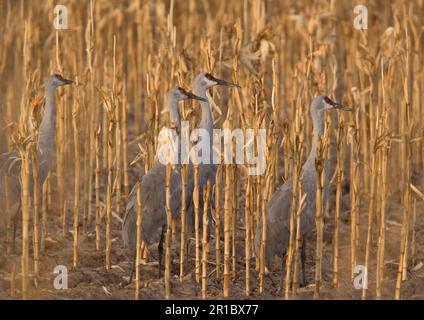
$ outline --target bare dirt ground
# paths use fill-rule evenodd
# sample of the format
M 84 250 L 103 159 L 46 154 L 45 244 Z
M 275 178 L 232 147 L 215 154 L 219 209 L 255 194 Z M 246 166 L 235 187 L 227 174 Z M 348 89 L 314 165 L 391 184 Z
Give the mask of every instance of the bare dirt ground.
M 134 299 L 135 284 L 125 285 L 125 279 L 128 275 L 130 267 L 121 238 L 121 224 L 118 219 L 113 218 L 112 270 L 106 271 L 104 267 L 104 251 L 96 251 L 94 231 L 79 237 L 79 265 L 77 269 L 72 270 L 72 213 L 68 211 L 68 229 L 65 236 L 62 232 L 57 214 L 51 209 L 48 222 L 49 234 L 45 252 L 41 257 L 41 275 L 37 282 L 31 277 L 29 298 L 34 299 Z M 344 208 L 340 232 L 340 283 L 338 289 L 332 288 L 332 246 L 334 211 L 330 206 L 330 214 L 326 217 L 325 226 L 324 242 L 322 299 L 361 299 L 361 290 L 354 289 L 350 268 L 350 230 L 349 211 Z M 387 211 L 386 248 L 383 299 L 390 299 L 394 297 L 399 251 L 400 219 L 401 213 L 399 204 L 391 203 Z M 15 254 L 6 255 L 4 243 L 0 243 L 0 299 L 20 298 L 20 252 L 21 236 L 18 232 Z M 402 299 L 424 299 L 424 268 L 419 267 L 424 258 L 424 248 L 421 240 L 424 234 L 424 224 L 422 219 L 417 219 L 416 231 L 417 243 L 417 251 L 414 261 L 409 260 L 408 279 L 402 283 Z M 194 281 L 194 247 L 192 243 L 186 275 L 181 283 L 178 277 L 179 271 L 178 256 L 174 254 L 172 269 L 172 285 L 173 299 L 200 299 L 200 285 Z M 164 287 L 163 278 L 158 278 L 156 245 L 150 248 L 149 262 L 141 266 L 142 289 L 141 294 L 142 299 L 164 299 Z M 230 299 L 246 299 L 245 287 L 244 234 L 242 229 L 243 223 L 239 218 L 237 238 L 237 276 L 230 284 Z M 281 299 L 282 295 L 278 293 L 279 279 L 278 272 L 271 273 L 266 279 L 266 293 L 258 294 L 258 274 L 255 270 L 254 259 L 252 259 L 251 272 L 252 299 Z M 298 295 L 292 299 L 313 299 L 315 264 L 315 234 L 312 234 L 308 243 L 306 268 L 307 286 L 299 289 Z M 223 279 L 217 279 L 214 271 L 215 254 L 214 256 L 215 239 L 211 239 L 210 248 L 207 287 L 207 297 L 211 299 L 223 299 Z M 69 273 L 68 290 L 57 290 L 52 286 L 56 275 L 52 272 L 57 265 L 66 265 Z M 376 236 L 374 232 L 369 271 L 369 283 L 368 298 L 375 298 L 375 274 Z M 367 214 L 362 204 L 361 219 L 360 246 L 358 256 L 358 263 L 364 262 L 364 254 Z M 11 275 L 14 264 L 17 271 L 15 283 L 16 287 L 15 297 L 11 297 Z M 243 216 L 242 200 L 240 200 L 239 217 Z M 345 195 L 343 204 L 349 203 L 349 195 Z M 418 205 L 418 213 L 424 209 Z M 278 261 L 277 266 L 282 263 Z
M 101 235 L 101 250 L 97 251 L 95 247 L 94 216 L 88 234 L 79 236 L 78 269 L 72 269 L 73 246 L 73 212 L 71 195 L 68 200 L 67 225 L 66 234 L 62 233 L 61 218 L 53 193 L 53 202 L 48 214 L 48 233 L 45 252 L 41 254 L 40 277 L 35 281 L 32 273 L 28 297 L 34 299 L 134 299 L 135 283 L 126 285 L 131 266 L 121 236 L 121 222 L 115 215 L 112 219 L 112 269 L 107 272 L 104 266 L 105 225 L 103 216 Z M 322 266 L 323 281 L 321 291 L 321 299 L 361 299 L 361 290 L 355 289 L 351 274 L 350 225 L 350 207 L 349 182 L 347 177 L 344 182 L 340 228 L 339 267 L 339 288 L 332 287 L 335 186 L 330 186 L 329 208 L 325 218 L 324 247 Z M 259 278 L 254 259 L 251 259 L 251 297 L 245 296 L 244 222 L 244 194 L 239 194 L 238 199 L 236 249 L 237 273 L 230 283 L 230 299 L 282 299 L 283 295 L 279 292 L 281 263 L 279 258 L 275 258 L 275 269 L 265 279 L 265 292 L 260 294 L 258 290 Z M 387 196 L 389 200 L 386 215 L 386 235 L 384 280 L 382 292 L 383 299 L 394 299 L 400 244 L 400 236 L 402 212 L 398 192 L 393 191 Z M 414 260 L 409 254 L 408 279 L 402 282 L 401 299 L 424 299 L 424 266 L 420 267 L 424 261 L 424 220 L 420 218 L 424 205 L 418 200 L 417 205 L 416 234 L 416 255 Z M 15 299 L 21 297 L 20 259 L 21 243 L 20 225 L 19 224 L 14 254 L 6 254 L 3 231 L 0 231 L 0 299 Z M 179 277 L 179 249 L 173 246 L 172 281 L 172 298 L 177 299 L 201 299 L 201 284 L 195 283 L 194 266 L 194 241 L 191 241 L 189 262 L 186 266 L 186 275 L 181 283 Z M 164 278 L 158 278 L 158 262 L 157 243 L 150 247 L 148 260 L 141 268 L 142 290 L 141 299 L 164 299 Z M 314 231 L 309 238 L 307 247 L 306 274 L 307 286 L 298 289 L 298 294 L 291 299 L 313 299 L 315 272 L 315 255 L 316 235 Z M 215 239 L 213 235 L 209 245 L 207 291 L 207 299 L 223 299 L 223 265 L 221 265 L 221 276 L 217 280 L 215 272 Z M 358 256 L 357 264 L 363 264 L 365 259 L 365 249 L 368 215 L 368 198 L 366 194 L 361 194 L 360 226 Z M 370 258 L 368 291 L 367 298 L 375 299 L 375 284 L 377 225 L 374 218 L 373 232 Z M 59 275 L 54 273 L 54 268 L 59 265 L 65 265 L 68 270 L 68 290 L 58 290 L 54 289 L 54 279 Z M 132 186 L 143 173 L 142 165 L 138 163 L 131 168 L 130 183 Z M 12 272 L 14 265 L 16 271 L 14 296 L 11 296 Z M 138 150 L 134 147 L 129 150 L 131 160 L 135 157 Z M 82 231 L 83 205 L 80 209 L 80 231 Z M 106 193 L 106 185 L 101 187 L 101 198 Z M 223 242 L 221 238 L 221 264 L 223 259 Z M 69 190 L 73 190 L 73 180 L 69 179 Z M 176 235 L 178 246 L 180 234 L 177 228 Z M 130 132 L 130 140 L 136 136 L 136 132 Z M 125 208 L 125 201 L 123 198 L 120 208 Z M 30 270 L 33 270 L 33 261 L 30 260 Z M 124 211 L 118 215 L 123 218 Z M 106 181 L 106 176 L 100 180 Z M 350 169 L 345 167 L 346 173 Z M 32 257 L 32 243 L 30 247 Z

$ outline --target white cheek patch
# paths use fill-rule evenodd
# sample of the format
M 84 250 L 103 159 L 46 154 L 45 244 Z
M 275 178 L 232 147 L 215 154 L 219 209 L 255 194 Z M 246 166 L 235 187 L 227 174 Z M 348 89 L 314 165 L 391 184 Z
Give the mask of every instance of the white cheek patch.
M 209 87 L 216 85 L 217 83 L 218 82 L 210 80 L 206 78 L 205 79 L 206 85 Z
M 334 106 L 330 104 L 325 102 L 325 109 L 324 107 L 325 110 L 329 109 L 333 109 L 334 107 Z

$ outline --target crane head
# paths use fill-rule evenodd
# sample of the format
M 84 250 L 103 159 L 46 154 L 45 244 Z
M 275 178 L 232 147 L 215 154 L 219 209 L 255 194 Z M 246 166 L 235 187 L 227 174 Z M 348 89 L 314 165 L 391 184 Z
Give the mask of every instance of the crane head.
M 52 74 L 51 77 L 50 75 L 46 81 L 46 87 L 51 87 L 55 88 L 66 85 L 73 84 L 74 82 L 74 81 L 63 78 L 61 75 L 57 74 Z
M 316 97 L 313 101 L 311 105 L 311 111 L 316 112 L 323 112 L 321 111 L 336 109 L 346 111 L 350 111 L 354 110 L 351 107 L 345 106 L 339 103 L 332 101 L 329 97 L 321 95 L 321 96 Z
M 240 88 L 240 86 L 234 83 L 224 80 L 216 78 L 211 74 L 209 73 L 203 72 L 205 73 L 201 73 L 196 77 L 195 81 L 200 81 L 200 84 L 204 87 L 209 88 L 217 85 L 221 85 L 229 87 L 236 87 Z
M 202 98 L 183 88 L 178 86 L 175 86 L 171 91 L 171 93 L 175 96 L 178 101 L 183 100 L 193 99 L 194 100 L 206 101 L 206 99 Z
M 178 91 L 181 97 L 181 100 L 186 100 L 190 99 L 202 101 L 206 102 L 207 100 L 204 98 L 198 96 L 189 91 L 184 89 L 185 88 L 179 87 L 178 86 Z

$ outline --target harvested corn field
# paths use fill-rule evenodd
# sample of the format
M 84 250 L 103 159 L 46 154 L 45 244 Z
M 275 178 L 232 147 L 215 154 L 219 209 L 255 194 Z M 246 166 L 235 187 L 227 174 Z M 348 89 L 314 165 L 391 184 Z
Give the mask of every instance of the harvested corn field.
M 236 1 L 122 0 L 65 0 L 59 5 L 52 1 L 0 0 L 0 263 L 0 299 L 424 299 L 424 126 L 424 80 L 423 31 L 424 1 L 344 1 L 326 0 L 304 1 L 253 0 Z

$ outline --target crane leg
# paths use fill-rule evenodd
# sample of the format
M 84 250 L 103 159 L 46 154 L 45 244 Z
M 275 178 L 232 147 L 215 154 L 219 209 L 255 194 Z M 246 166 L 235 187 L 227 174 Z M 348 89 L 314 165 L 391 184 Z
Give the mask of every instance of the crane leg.
M 189 238 L 185 239 L 187 240 L 186 243 L 186 260 L 188 264 L 189 262 L 189 254 L 190 244 L 190 240 Z
M 306 244 L 307 242 L 306 235 L 303 239 L 301 249 L 301 257 L 302 275 L 302 281 L 301 285 L 304 286 L 306 286 L 306 273 L 305 269 L 306 255 Z
M 128 285 L 132 283 L 133 277 L 135 271 L 137 259 L 137 251 L 136 249 L 133 255 L 133 261 L 132 266 L 130 272 L 128 283 Z
M 282 265 L 280 279 L 280 285 L 278 291 L 280 293 L 282 293 L 284 288 L 284 282 L 285 276 L 286 262 L 287 256 L 285 252 L 282 259 Z
M 21 206 L 20 203 L 18 209 L 19 210 L 17 210 L 13 219 L 13 227 L 12 244 L 12 252 L 15 252 L 16 234 L 17 230 L 18 218 Z
M 163 252 L 163 245 L 166 228 L 166 225 L 163 225 L 160 239 L 158 246 L 158 254 L 159 256 L 158 261 L 159 259 L 158 268 L 158 276 L 160 279 L 161 275 L 162 264 Z

